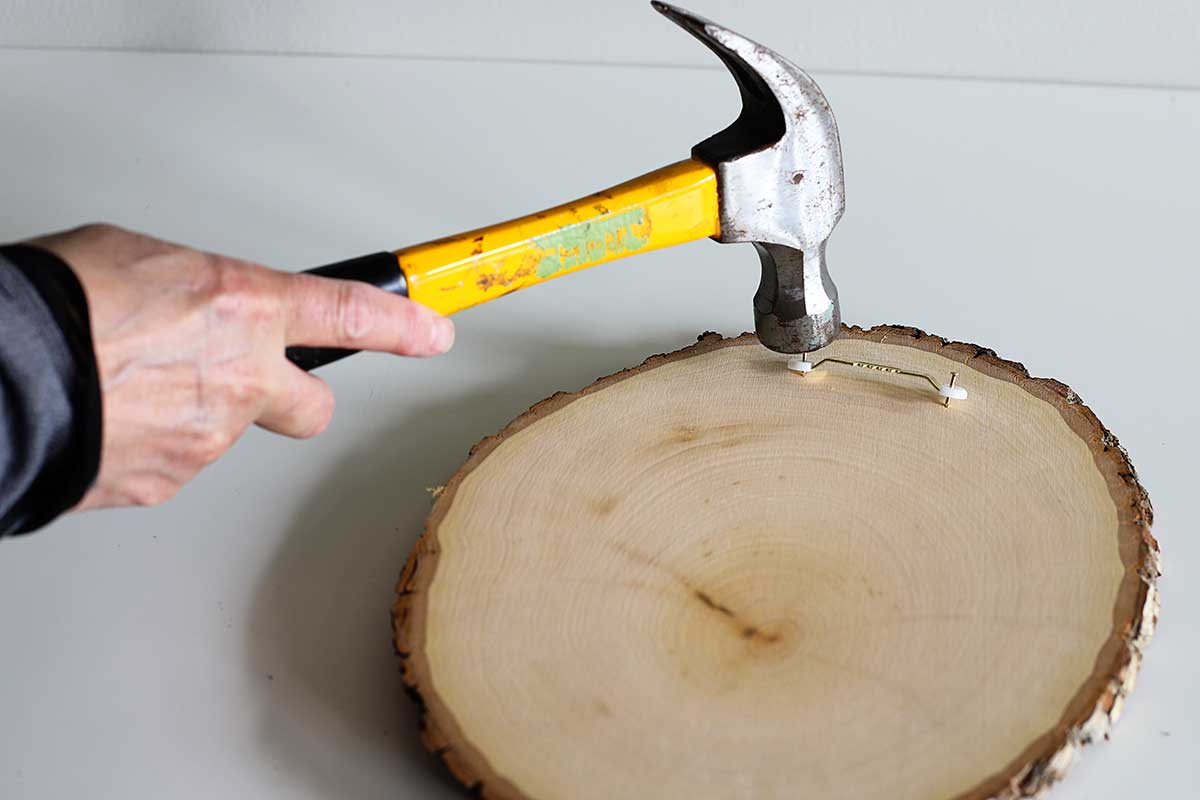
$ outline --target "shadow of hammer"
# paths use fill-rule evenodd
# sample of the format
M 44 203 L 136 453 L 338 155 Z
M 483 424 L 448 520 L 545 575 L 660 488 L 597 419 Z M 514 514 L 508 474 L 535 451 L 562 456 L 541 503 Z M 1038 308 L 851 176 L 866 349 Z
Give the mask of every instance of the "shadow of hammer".
M 840 325 L 839 297 L 825 265 L 825 244 L 844 210 L 843 168 L 836 122 L 826 99 L 811 77 L 777 53 L 726 28 L 680 8 L 655 0 L 653 7 L 709 47 L 733 74 L 743 101 L 742 111 L 731 125 L 693 147 L 690 158 L 581 199 L 517 219 L 391 252 L 380 252 L 308 271 L 317 275 L 365 281 L 410 298 L 446 315 L 488 301 L 528 286 L 623 257 L 707 237 L 723 243 L 749 242 L 758 250 L 763 275 L 753 303 L 756 334 L 763 345 L 780 353 L 802 353 L 822 348 L 836 336 Z M 350 355 L 350 349 L 289 347 L 287 357 L 306 370 Z

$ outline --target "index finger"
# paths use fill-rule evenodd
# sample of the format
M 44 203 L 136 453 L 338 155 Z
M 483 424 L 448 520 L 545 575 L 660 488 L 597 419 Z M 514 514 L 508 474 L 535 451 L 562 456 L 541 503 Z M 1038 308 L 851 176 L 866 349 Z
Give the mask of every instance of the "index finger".
M 432 356 L 448 351 L 454 340 L 454 326 L 450 320 L 415 302 L 362 282 L 328 278 L 305 274 L 289 275 L 286 293 L 287 321 L 286 344 L 377 351 L 410 356 Z

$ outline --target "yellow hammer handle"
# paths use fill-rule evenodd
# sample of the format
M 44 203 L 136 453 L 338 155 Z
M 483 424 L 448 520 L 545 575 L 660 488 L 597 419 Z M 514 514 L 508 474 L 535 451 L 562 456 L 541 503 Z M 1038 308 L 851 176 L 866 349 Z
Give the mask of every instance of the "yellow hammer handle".
M 519 289 L 615 259 L 719 234 L 716 176 L 711 168 L 689 158 L 588 197 L 535 214 L 439 240 L 395 251 L 410 298 L 446 315 L 499 297 Z

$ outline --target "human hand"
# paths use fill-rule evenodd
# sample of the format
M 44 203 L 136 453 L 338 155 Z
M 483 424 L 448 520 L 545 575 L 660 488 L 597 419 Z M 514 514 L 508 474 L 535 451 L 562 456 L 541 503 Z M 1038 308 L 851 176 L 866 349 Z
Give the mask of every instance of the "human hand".
M 288 436 L 305 439 L 323 431 L 331 419 L 335 401 L 328 385 L 285 360 L 285 346 L 301 345 L 372 350 L 411 356 L 432 356 L 449 350 L 455 336 L 451 321 L 418 304 L 363 283 L 275 271 L 255 264 L 189 249 L 109 225 L 89 225 L 29 242 L 56 254 L 73 268 L 87 295 L 103 400 L 103 442 L 98 478 L 77 508 L 157 504 L 173 496 L 179 488 L 227 450 L 251 423 Z

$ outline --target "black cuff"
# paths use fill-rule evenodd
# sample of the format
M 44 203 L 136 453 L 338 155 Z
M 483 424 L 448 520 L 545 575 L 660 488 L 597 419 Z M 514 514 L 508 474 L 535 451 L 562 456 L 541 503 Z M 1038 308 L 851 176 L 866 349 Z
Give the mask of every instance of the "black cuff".
M 0 247 L 0 254 L 21 273 L 42 298 L 61 333 L 72 362 L 71 374 L 63 376 L 73 414 L 65 444 L 48 458 L 16 507 L 8 510 L 0 521 L 0 537 L 6 533 L 25 533 L 41 527 L 79 502 L 95 480 L 99 468 L 102 438 L 101 388 L 93 343 L 86 295 L 78 279 L 70 267 L 53 253 L 34 246 L 18 244 Z

